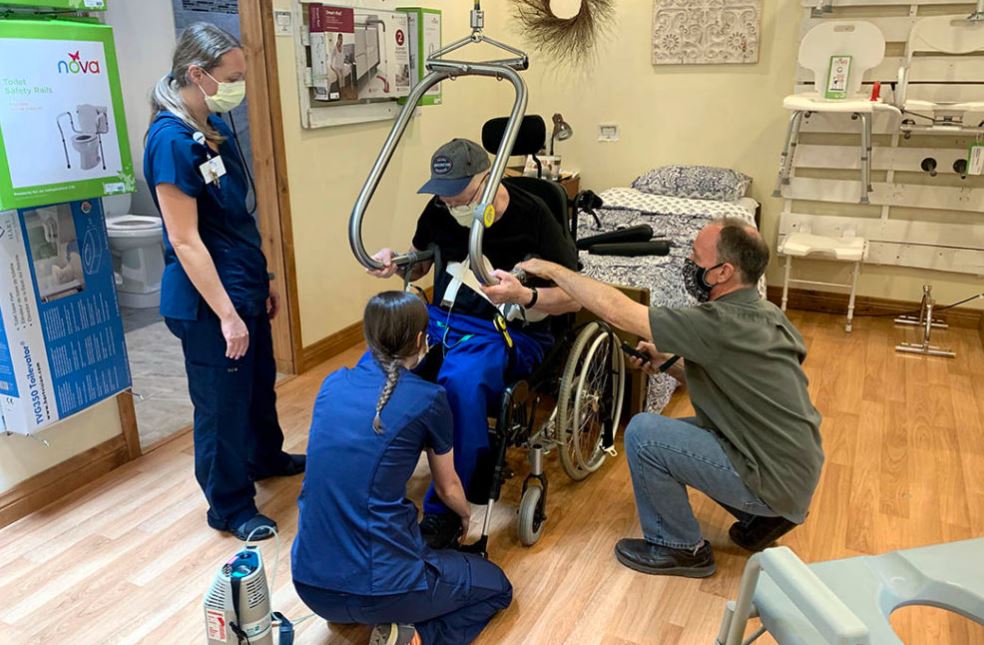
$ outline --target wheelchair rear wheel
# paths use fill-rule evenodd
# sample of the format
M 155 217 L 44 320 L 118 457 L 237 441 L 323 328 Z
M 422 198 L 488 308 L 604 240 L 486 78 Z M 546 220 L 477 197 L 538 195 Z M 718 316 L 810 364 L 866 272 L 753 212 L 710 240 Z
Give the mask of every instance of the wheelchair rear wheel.
M 584 327 L 575 341 L 561 380 L 558 402 L 557 429 L 561 441 L 560 458 L 565 472 L 576 481 L 582 480 L 600 467 L 607 455 L 602 445 L 605 422 L 611 422 L 616 432 L 621 415 L 625 376 L 624 359 L 618 346 L 616 337 L 607 328 L 593 322 Z

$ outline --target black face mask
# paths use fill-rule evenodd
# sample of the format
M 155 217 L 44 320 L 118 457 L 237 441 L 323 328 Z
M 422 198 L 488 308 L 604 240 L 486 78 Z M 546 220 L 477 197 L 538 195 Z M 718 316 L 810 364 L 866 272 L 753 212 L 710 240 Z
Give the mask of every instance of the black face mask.
M 723 262 L 708 268 L 702 268 L 689 258 L 684 259 L 683 274 L 686 291 L 691 295 L 699 302 L 703 303 L 709 300 L 713 285 L 708 284 L 705 280 L 706 273 L 722 266 Z

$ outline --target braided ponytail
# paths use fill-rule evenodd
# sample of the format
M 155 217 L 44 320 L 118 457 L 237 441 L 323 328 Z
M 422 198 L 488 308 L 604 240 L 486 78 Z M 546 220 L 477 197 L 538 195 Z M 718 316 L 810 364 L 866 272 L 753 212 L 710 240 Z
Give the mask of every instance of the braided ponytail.
M 397 387 L 401 372 L 405 369 L 404 362 L 413 357 L 419 350 L 418 345 L 420 335 L 426 333 L 428 318 L 427 310 L 421 299 L 410 293 L 399 291 L 382 292 L 369 300 L 364 313 L 363 326 L 365 339 L 374 358 L 386 375 L 386 379 L 378 400 L 372 425 L 375 434 L 382 434 L 383 428 L 381 413 Z
M 378 434 L 382 434 L 382 426 L 381 413 L 396 387 L 400 374 L 400 367 L 399 359 L 390 358 L 389 360 L 377 358 L 387 375 L 386 381 L 376 405 L 376 414 L 373 423 L 373 429 Z

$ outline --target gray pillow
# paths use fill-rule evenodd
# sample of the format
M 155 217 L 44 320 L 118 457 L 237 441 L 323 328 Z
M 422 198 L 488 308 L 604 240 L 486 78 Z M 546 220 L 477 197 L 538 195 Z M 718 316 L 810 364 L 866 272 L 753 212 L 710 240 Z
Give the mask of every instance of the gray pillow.
M 632 182 L 631 187 L 644 193 L 673 196 L 683 198 L 723 201 L 735 201 L 744 197 L 751 182 L 751 177 L 731 169 L 705 166 L 669 165 L 654 169 L 637 178 Z

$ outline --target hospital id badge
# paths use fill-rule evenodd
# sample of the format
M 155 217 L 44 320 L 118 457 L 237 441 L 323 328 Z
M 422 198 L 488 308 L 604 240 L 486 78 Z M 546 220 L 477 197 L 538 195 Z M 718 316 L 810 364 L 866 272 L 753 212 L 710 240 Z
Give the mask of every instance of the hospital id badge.
M 223 160 L 221 156 L 214 156 L 204 163 L 200 165 L 199 169 L 206 184 L 215 183 L 218 185 L 218 180 L 227 173 Z

